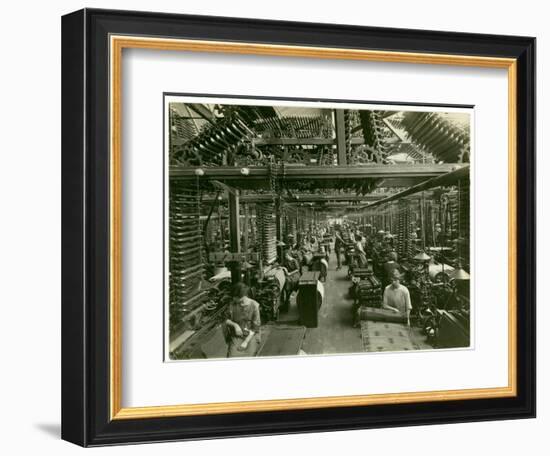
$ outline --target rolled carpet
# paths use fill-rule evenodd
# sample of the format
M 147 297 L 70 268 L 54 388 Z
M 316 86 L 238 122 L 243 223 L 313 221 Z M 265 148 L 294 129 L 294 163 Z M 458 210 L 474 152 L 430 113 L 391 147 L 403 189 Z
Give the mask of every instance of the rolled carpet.
M 380 321 L 398 323 L 406 323 L 406 315 L 396 313 L 390 310 L 379 308 L 367 307 L 363 307 L 359 309 L 359 319 L 361 320 Z

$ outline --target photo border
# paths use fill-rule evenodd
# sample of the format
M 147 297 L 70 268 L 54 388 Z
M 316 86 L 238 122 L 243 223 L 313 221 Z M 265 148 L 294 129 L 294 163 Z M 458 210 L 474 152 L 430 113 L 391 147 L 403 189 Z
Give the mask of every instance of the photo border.
M 440 103 L 419 103 L 370 101 L 296 97 L 266 96 L 237 95 L 233 94 L 213 94 L 178 92 L 162 92 L 163 103 L 162 110 L 163 124 L 162 140 L 163 152 L 163 281 L 164 285 L 163 296 L 163 363 L 184 363 L 188 361 L 207 361 L 220 360 L 225 358 L 210 358 L 206 360 L 193 359 L 171 360 L 169 356 L 169 333 L 168 329 L 169 289 L 167 267 L 169 260 L 169 246 L 167 241 L 168 223 L 168 202 L 169 172 L 170 164 L 165 161 L 170 148 L 166 140 L 169 135 L 169 124 L 166 114 L 171 103 L 177 103 L 177 98 L 196 98 L 198 103 L 207 103 L 215 99 L 230 99 L 234 101 L 245 100 L 249 101 L 274 102 L 267 104 L 249 104 L 227 103 L 232 106 L 250 106 L 287 107 L 295 105 L 296 108 L 313 109 L 340 109 L 336 105 L 357 105 L 357 111 L 375 110 L 373 106 L 379 106 L 381 110 L 400 112 L 443 112 L 447 109 L 468 114 L 469 118 L 468 130 L 470 138 L 470 157 L 476 153 L 472 153 L 474 139 L 475 105 Z M 469 345 L 464 347 L 437 348 L 437 352 L 455 350 L 475 350 L 473 329 L 475 320 L 471 320 L 469 326 L 470 332 Z M 365 355 L 366 352 L 295 355 L 280 355 L 267 358 L 277 358 L 323 356 Z M 470 229 L 475 221 L 473 221 L 474 206 L 471 202 L 473 197 L 470 192 L 469 210 L 470 218 Z M 320 103 L 333 106 L 315 107 L 311 106 L 305 107 L 299 103 L 311 104 Z M 473 161 L 469 165 L 468 182 L 472 180 Z M 469 238 L 468 247 L 471 255 L 474 248 L 473 242 Z M 433 349 L 416 349 L 414 353 L 420 352 L 433 351 Z M 470 290 L 470 302 L 476 302 L 471 297 L 474 293 L 472 286 Z M 407 108 L 421 108 L 413 111 L 407 111 Z M 403 353 L 407 352 L 395 350 L 390 353 Z M 292 103 L 285 105 L 276 104 L 277 102 Z M 179 103 L 188 103 L 188 101 L 179 101 Z M 255 358 L 241 358 L 251 360 Z M 354 109 L 347 107 L 341 109 Z

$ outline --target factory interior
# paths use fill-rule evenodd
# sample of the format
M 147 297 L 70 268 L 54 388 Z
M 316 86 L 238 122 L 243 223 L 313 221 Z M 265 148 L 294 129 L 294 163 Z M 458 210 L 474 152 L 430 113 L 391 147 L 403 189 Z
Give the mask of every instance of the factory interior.
M 230 357 L 295 356 L 443 349 L 470 347 L 470 114 L 465 110 L 393 107 L 358 109 L 331 107 L 301 107 L 299 102 L 270 106 L 241 104 L 192 102 L 188 99 L 168 102 L 168 205 L 166 243 L 168 251 L 167 360 L 213 359 Z

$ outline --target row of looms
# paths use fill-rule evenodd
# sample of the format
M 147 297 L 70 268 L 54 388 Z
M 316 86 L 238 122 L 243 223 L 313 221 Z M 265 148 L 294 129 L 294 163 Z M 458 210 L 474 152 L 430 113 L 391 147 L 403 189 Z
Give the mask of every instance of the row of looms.
M 412 303 L 411 322 L 417 342 L 413 346 L 441 348 L 469 345 L 470 198 L 469 193 L 469 163 L 470 155 L 469 114 L 463 113 L 367 110 L 187 103 L 175 103 L 169 107 L 169 218 L 168 222 L 169 278 L 169 334 L 171 359 L 209 358 L 226 357 L 227 348 L 219 329 L 232 299 L 232 285 L 241 282 L 247 283 L 251 298 L 259 302 L 262 327 L 262 343 L 257 356 L 356 352 L 356 348 L 341 345 L 330 326 L 341 320 L 336 313 L 347 313 L 344 331 L 357 332 L 368 340 L 366 320 L 383 320 L 382 295 L 388 280 L 386 263 L 394 262 L 402 274 L 402 283 L 409 288 Z M 373 350 L 371 342 L 363 341 L 362 349 Z M 321 316 L 320 306 L 327 306 L 328 317 Z M 300 337 L 287 337 L 294 326 Z M 277 336 L 279 328 L 287 330 L 285 337 Z M 335 241 L 338 234 L 344 244 Z

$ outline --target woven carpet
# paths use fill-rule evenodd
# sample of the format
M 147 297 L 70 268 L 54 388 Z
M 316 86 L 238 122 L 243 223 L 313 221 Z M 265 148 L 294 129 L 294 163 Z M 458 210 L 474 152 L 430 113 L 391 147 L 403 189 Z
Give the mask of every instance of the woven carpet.
M 429 349 L 433 348 L 425 342 L 424 338 L 417 329 L 408 327 L 400 323 L 361 320 L 361 335 L 364 351 L 369 352 L 411 351 L 414 350 Z
M 279 356 L 298 355 L 302 345 L 305 336 L 306 330 L 305 326 L 279 326 L 273 325 L 271 328 L 257 354 L 257 356 Z

